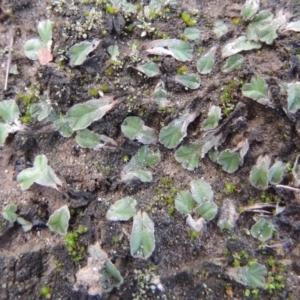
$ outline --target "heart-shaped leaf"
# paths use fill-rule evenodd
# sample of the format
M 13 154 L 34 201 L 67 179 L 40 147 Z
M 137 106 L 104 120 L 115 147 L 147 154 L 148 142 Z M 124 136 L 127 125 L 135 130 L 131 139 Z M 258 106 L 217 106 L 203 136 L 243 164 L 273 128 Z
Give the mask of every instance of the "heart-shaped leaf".
M 214 106 L 211 106 L 209 110 L 207 119 L 205 119 L 202 125 L 203 125 L 202 129 L 205 131 L 210 130 L 216 128 L 221 117 L 221 108 L 217 106 L 213 105 Z
M 28 168 L 20 172 L 17 177 L 17 181 L 18 181 L 20 185 L 22 190 L 25 190 L 29 188 L 34 182 L 39 184 L 45 186 L 51 187 L 57 189 L 57 185 L 62 185 L 62 183 L 58 177 L 57 177 L 52 168 L 48 165 L 48 161 L 45 155 L 38 155 L 35 159 L 32 168 Z
M 185 29 L 183 33 L 186 38 L 190 40 L 195 40 L 200 38 L 200 30 L 194 27 L 189 27 L 185 28 Z
M 261 242 L 265 242 L 270 239 L 271 239 L 273 235 L 274 227 L 273 223 L 269 220 L 267 220 L 263 218 L 260 218 L 251 228 L 251 235 L 255 238 L 259 239 Z
M 17 205 L 13 204 L 10 204 L 5 206 L 2 214 L 3 218 L 12 223 L 16 221 L 18 216 L 17 217 L 16 211 L 17 213 Z
M 70 62 L 69 62 L 71 66 L 77 66 L 83 64 L 87 57 L 92 51 L 96 49 L 100 42 L 100 40 L 96 39 L 95 38 L 92 42 L 86 41 L 81 42 L 74 45 L 69 49 L 68 54 L 70 58 Z
M 133 217 L 136 212 L 136 209 L 137 201 L 131 197 L 126 197 L 122 199 L 117 201 L 117 202 L 110 206 L 110 207 L 106 214 L 106 219 L 112 221 L 126 221 Z
M 226 24 L 222 21 L 220 20 L 216 20 L 214 24 L 214 28 L 213 31 L 216 35 L 219 38 L 228 32 L 228 28 Z
M 269 102 L 268 95 L 268 87 L 264 79 L 263 78 L 258 76 L 259 77 L 252 77 L 250 83 L 245 83 L 242 87 L 242 92 L 243 96 L 253 99 L 262 104 L 266 104 Z
M 16 221 L 18 221 L 16 222 L 22 226 L 22 230 L 25 232 L 26 232 L 32 229 L 33 225 L 32 223 L 28 221 L 21 217 L 17 217 Z
M 138 211 L 136 215 L 134 216 L 133 221 L 132 230 L 130 240 L 130 252 L 133 257 L 138 258 L 148 259 L 151 255 L 155 248 L 154 224 L 146 212 Z
M 66 235 L 67 234 L 67 230 L 69 225 L 70 213 L 67 205 L 65 205 L 55 211 L 49 218 L 49 219 L 46 225 L 48 226 L 51 231 L 54 231 L 62 235 Z
M 195 89 L 199 88 L 200 84 L 201 84 L 200 77 L 196 74 L 186 74 L 182 75 L 176 75 L 175 78 L 175 82 L 177 82 L 190 89 Z
M 148 144 L 155 143 L 157 140 L 154 129 L 151 128 L 144 125 L 144 123 L 142 119 L 138 117 L 127 117 L 123 122 L 121 126 L 121 129 L 125 136 L 133 140 L 135 139 L 144 144 Z
M 4 100 L 0 102 L 0 116 L 4 122 L 11 123 L 12 123 L 18 119 L 20 114 L 20 112 L 15 100 Z
M 242 66 L 244 59 L 242 55 L 238 54 L 237 54 L 228 58 L 222 68 L 222 72 L 227 73 L 231 72 L 238 69 Z
M 24 46 L 25 56 L 32 60 L 37 60 L 39 56 L 39 51 L 40 51 L 43 46 L 44 48 L 43 42 L 39 39 L 31 39 L 27 41 Z
M 233 41 L 228 43 L 223 47 L 222 52 L 222 57 L 225 58 L 233 55 L 238 53 L 242 51 L 246 51 L 254 49 L 258 49 L 261 48 L 261 44 L 252 41 L 248 41 L 246 37 L 245 36 L 241 36 Z
M 119 102 L 117 100 L 112 102 L 112 97 L 104 97 L 100 99 L 93 99 L 88 101 L 84 103 L 74 105 L 67 111 L 65 121 L 73 131 L 81 130 L 87 128 L 91 123 L 100 119 Z
M 270 163 L 270 159 L 268 155 L 264 156 L 260 156 L 257 160 L 256 165 L 253 166 L 251 170 L 249 180 L 250 178 L 250 183 L 255 187 L 261 190 L 264 190 L 268 188 L 268 171 Z
M 141 72 L 145 74 L 145 75 L 149 77 L 153 77 L 160 73 L 157 63 L 151 62 L 149 63 L 141 64 L 136 66 L 136 69 Z
M 215 59 L 215 55 L 217 48 L 218 47 L 214 46 L 205 54 L 197 61 L 197 69 L 200 74 L 208 74 L 212 71 Z
M 210 202 L 213 201 L 214 194 L 212 189 L 209 183 L 202 179 L 197 179 L 199 180 L 192 180 L 190 184 L 191 185 L 191 189 L 192 195 L 195 200 L 198 204 L 202 204 L 206 202 Z
M 209 221 L 213 219 L 216 215 L 218 211 L 218 206 L 213 202 L 205 202 L 198 206 L 194 209 L 195 212 L 202 217 L 207 221 Z
M 120 53 L 119 54 L 119 49 L 117 45 L 112 45 L 108 47 L 107 50 L 108 52 L 111 56 L 111 60 L 117 61 L 118 57 Z
M 246 1 L 242 8 L 241 14 L 244 20 L 251 20 L 252 18 L 257 12 L 259 8 L 260 0 L 246 0 Z
M 153 97 L 155 101 L 159 106 L 161 108 L 163 108 L 167 106 L 170 101 L 168 101 L 167 96 L 167 91 L 160 86 L 158 86 L 155 90 L 153 96 Z
M 178 211 L 183 214 L 188 214 L 192 212 L 196 205 L 196 203 L 194 199 L 193 198 L 191 193 L 187 191 L 179 191 L 175 199 L 175 206 Z
M 252 21 L 249 25 L 247 29 L 247 38 L 250 40 L 258 41 L 259 39 L 260 30 L 265 26 L 265 25 L 270 24 L 273 19 L 273 15 L 270 11 L 264 10 L 262 11 L 261 11 L 256 15 L 254 17 Z
M 201 152 L 202 146 L 197 144 L 193 144 L 195 145 L 187 145 L 181 146 L 176 150 L 175 154 L 175 158 L 177 162 L 181 163 L 182 167 L 185 169 L 192 171 L 193 170 L 199 166 L 199 161 L 201 156 Z
M 249 286 L 252 288 L 263 288 L 266 280 L 265 277 L 267 274 L 267 270 L 265 266 L 255 262 L 248 266 L 234 268 L 230 268 L 227 272 L 228 275 L 236 281 L 244 285 Z
M 40 22 L 39 23 L 37 28 L 42 41 L 46 47 L 47 43 L 52 40 L 52 28 L 53 26 L 51 21 L 49 20 L 45 20 Z M 50 50 L 49 48 L 48 50 Z
M 198 113 L 194 112 L 195 113 L 191 113 L 187 112 L 181 116 L 177 119 L 175 119 L 172 121 L 166 126 L 162 128 L 159 134 L 159 140 L 163 145 L 169 149 L 172 149 L 177 147 L 182 140 L 186 135 L 188 125 L 195 119 Z
M 286 169 L 285 164 L 281 161 L 276 161 L 273 165 L 269 170 L 268 173 L 268 177 L 269 183 L 274 184 L 278 184 L 282 181 L 285 169 Z
M 240 162 L 241 162 L 240 156 L 237 152 L 226 149 L 220 153 L 217 159 L 217 163 L 221 165 L 223 170 L 229 173 L 233 173 L 238 170 Z

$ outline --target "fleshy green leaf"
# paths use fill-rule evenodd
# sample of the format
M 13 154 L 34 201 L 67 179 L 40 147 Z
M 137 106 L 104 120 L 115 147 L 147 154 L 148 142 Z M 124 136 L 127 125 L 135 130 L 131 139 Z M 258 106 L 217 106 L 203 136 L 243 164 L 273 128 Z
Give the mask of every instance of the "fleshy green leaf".
M 131 197 L 126 197 L 122 199 L 117 201 L 117 202 L 110 206 L 110 207 L 106 214 L 106 219 L 112 221 L 126 221 L 133 217 L 136 212 L 136 209 L 137 201 Z
M 242 87 L 242 92 L 243 96 L 253 99 L 262 104 L 267 104 L 269 103 L 268 94 L 268 87 L 264 79 L 263 78 L 258 76 L 259 77 L 252 77 L 250 83 L 245 83 Z
M 21 225 L 24 232 L 26 232 L 32 229 L 33 225 L 32 223 L 28 221 L 21 217 L 17 217 L 16 221 Z
M 199 180 L 192 180 L 190 184 L 191 186 L 191 190 L 193 197 L 198 204 L 202 204 L 206 202 L 210 202 L 213 200 L 214 194 L 212 189 L 209 183 L 202 179 L 197 179 Z
M 244 60 L 243 56 L 239 54 L 237 54 L 228 58 L 222 68 L 222 72 L 224 73 L 228 73 L 241 68 L 242 65 Z
M 246 1 L 242 8 L 241 14 L 244 20 L 251 20 L 253 17 L 257 12 L 259 10 L 260 0 L 246 0 Z
M 138 117 L 127 117 L 123 122 L 121 126 L 121 129 L 125 136 L 133 140 L 135 140 L 135 139 L 144 144 L 148 144 L 155 143 L 157 140 L 154 129 L 151 128 L 144 125 L 144 123 L 142 119 Z
M 208 74 L 212 71 L 215 59 L 215 54 L 217 49 L 216 45 L 215 47 L 213 47 L 197 61 L 197 69 L 200 74 Z
M 187 191 L 179 191 L 175 199 L 175 206 L 178 211 L 183 214 L 188 214 L 192 212 L 196 205 L 196 203 L 194 199 L 193 198 L 191 193 Z
M 274 227 L 273 223 L 269 220 L 263 219 L 263 218 L 259 220 L 251 227 L 251 235 L 255 238 L 259 239 L 261 242 L 265 242 L 270 239 L 271 239 L 273 235 Z
M 249 266 L 230 268 L 226 273 L 236 281 L 244 285 L 249 286 L 252 288 L 263 288 L 265 284 L 266 280 L 265 277 L 267 274 L 267 270 L 265 266 L 255 262 Z
M 269 45 L 273 43 L 273 42 L 278 36 L 276 32 L 276 28 L 277 29 L 273 24 L 274 23 L 270 23 L 262 28 L 259 33 L 259 37 L 260 41 L 264 42 Z
M 250 183 L 255 187 L 261 190 L 264 190 L 268 188 L 268 171 L 270 163 L 270 158 L 267 156 L 260 156 L 257 160 L 256 165 L 253 166 L 251 170 L 249 180 L 250 178 Z
M 216 20 L 214 24 L 214 28 L 213 31 L 216 35 L 219 38 L 228 32 L 228 28 L 226 24 L 222 21 L 220 20 Z
M 186 74 L 182 75 L 176 75 L 175 78 L 175 82 L 177 82 L 190 89 L 195 89 L 199 88 L 199 87 L 201 83 L 200 77 L 196 74 Z
M 68 120 L 66 117 L 61 117 L 54 121 L 54 124 L 56 128 L 62 136 L 68 138 L 66 137 L 71 137 L 74 132 L 74 130 L 72 129 Z
M 44 94 L 44 95 L 40 97 L 40 99 L 38 103 L 35 103 L 30 106 L 30 114 L 32 118 L 37 118 L 38 121 L 41 121 L 47 118 L 50 114 L 53 109 L 51 104 L 51 100 L 49 98 L 47 93 Z
M 3 146 L 5 142 L 6 139 L 11 131 L 11 125 L 4 123 L 0 123 L 0 146 Z
M 40 22 L 39 23 L 37 28 L 42 41 L 46 47 L 48 44 L 52 39 L 52 22 L 49 20 L 45 20 Z M 49 48 L 48 50 L 50 50 Z
M 44 47 L 43 42 L 39 39 L 31 39 L 27 41 L 24 46 L 25 56 L 32 60 L 37 60 L 39 56 L 39 51 Z
M 3 218 L 12 223 L 16 221 L 18 216 L 17 215 L 16 213 L 17 209 L 17 205 L 13 204 L 10 204 L 5 206 L 2 214 Z
M 195 40 L 200 38 L 200 30 L 194 27 L 189 27 L 185 28 L 185 29 L 183 33 L 186 38 L 190 40 Z
M 116 61 L 117 61 L 118 57 L 120 53 L 119 54 L 119 49 L 117 45 L 112 45 L 108 47 L 107 50 L 111 57 L 111 60 Z
M 4 122 L 11 123 L 15 121 L 19 118 L 20 112 L 15 100 L 4 100 L 0 102 L 0 116 Z
M 157 63 L 151 62 L 149 63 L 141 64 L 136 66 L 136 69 L 141 72 L 145 74 L 145 75 L 149 77 L 153 77 L 160 73 Z
M 35 157 L 34 165 L 32 168 L 28 168 L 20 172 L 17 177 L 17 181 L 18 181 L 20 185 L 22 190 L 25 190 L 29 188 L 34 182 L 39 184 L 45 186 L 51 187 L 57 189 L 57 185 L 62 185 L 62 183 L 58 177 L 56 175 L 52 169 L 47 163 L 48 161 L 45 155 L 39 155 Z
M 148 259 L 151 255 L 155 248 L 154 224 L 146 212 L 138 211 L 136 215 L 134 216 L 132 230 L 130 240 L 130 252 L 133 257 L 138 258 Z
M 75 140 L 78 145 L 83 148 L 93 148 L 100 144 L 100 135 L 87 129 L 85 129 L 77 132 Z
M 182 140 L 186 135 L 188 125 L 196 118 L 197 114 L 198 113 L 185 113 L 177 119 L 175 119 L 172 121 L 166 126 L 161 129 L 159 136 L 159 140 L 163 145 L 169 149 L 172 149 L 177 147 Z
M 213 202 L 205 202 L 198 206 L 194 209 L 195 212 L 202 217 L 207 221 L 209 221 L 213 219 L 216 215 L 218 211 L 218 206 Z
M 112 291 L 114 287 L 118 288 L 123 282 L 123 278 L 118 270 L 115 266 L 111 261 L 109 258 L 108 260 L 106 260 L 104 267 L 101 269 L 102 281 L 103 288 L 106 293 L 108 293 Z
M 77 66 L 83 64 L 83 63 L 87 58 L 87 57 L 92 51 L 96 49 L 100 42 L 100 40 L 96 39 L 95 38 L 92 42 L 86 41 L 81 42 L 74 45 L 70 48 L 68 54 L 70 58 L 70 62 L 69 62 L 71 66 Z
M 217 159 L 219 155 L 219 151 L 217 149 L 213 148 L 208 152 L 209 157 L 212 162 L 217 162 Z
M 286 27 L 285 26 L 285 30 L 289 30 L 293 31 L 300 32 L 300 20 L 297 21 L 288 23 Z
M 274 184 L 278 184 L 282 181 L 285 169 L 286 169 L 285 164 L 281 161 L 276 161 L 273 166 L 269 169 L 268 173 L 268 177 L 269 183 Z
M 244 36 L 242 36 L 225 45 L 222 50 L 222 57 L 225 58 L 233 55 L 238 53 L 242 51 L 246 51 L 254 49 L 258 49 L 261 48 L 261 44 L 252 41 L 248 41 L 246 37 Z
M 86 128 L 93 122 L 101 119 L 107 112 L 113 108 L 118 101 L 111 101 L 113 97 L 102 97 L 104 98 L 90 100 L 84 103 L 74 105 L 67 111 L 65 120 L 73 131 L 81 130 Z
M 184 61 L 183 62 L 187 61 L 191 61 L 193 56 L 193 49 L 189 42 L 173 39 L 169 46 L 170 53 L 171 52 L 173 57 L 180 61 Z
M 158 149 L 157 151 L 150 148 L 148 147 L 150 146 L 144 146 L 139 149 L 139 150 L 131 159 L 129 163 L 124 166 L 121 173 L 121 181 L 129 181 L 135 178 L 139 179 L 143 182 L 151 182 L 152 180 L 152 172 L 144 169 L 144 168 L 148 166 L 152 166 L 156 164 L 160 161 L 160 153 Z
M 233 173 L 238 170 L 241 159 L 240 158 L 239 153 L 226 149 L 220 153 L 217 159 L 217 163 L 221 165 L 222 165 L 222 170 L 229 173 Z
M 167 106 L 170 101 L 168 101 L 167 96 L 167 91 L 160 86 L 156 88 L 154 92 L 153 97 L 155 101 L 159 106 L 161 108 L 163 108 Z
M 221 108 L 217 106 L 214 105 L 210 107 L 207 119 L 205 119 L 202 125 L 204 126 L 201 128 L 205 131 L 210 130 L 216 128 L 221 117 Z
M 54 231 L 60 234 L 61 235 L 65 235 L 67 234 L 67 230 L 69 225 L 70 213 L 67 205 L 65 205 L 55 211 L 49 218 L 49 219 L 46 225 L 48 226 L 51 231 Z
M 201 156 L 201 150 L 202 146 L 197 144 L 193 145 L 187 145 L 181 146 L 176 150 L 175 154 L 175 158 L 177 162 L 181 163 L 181 164 L 183 168 L 191 171 L 198 167 L 199 165 L 199 160 Z
M 296 113 L 297 110 L 300 109 L 300 82 L 296 82 L 294 83 L 288 83 L 287 91 L 288 95 L 288 100 L 287 98 L 288 106 L 288 111 L 291 113 Z
M 266 25 L 270 23 L 273 19 L 273 15 L 270 11 L 264 10 L 262 11 L 261 11 L 255 16 L 254 17 L 252 21 L 249 25 L 247 29 L 247 38 L 250 40 L 258 41 L 259 39 L 259 34 L 261 29 Z

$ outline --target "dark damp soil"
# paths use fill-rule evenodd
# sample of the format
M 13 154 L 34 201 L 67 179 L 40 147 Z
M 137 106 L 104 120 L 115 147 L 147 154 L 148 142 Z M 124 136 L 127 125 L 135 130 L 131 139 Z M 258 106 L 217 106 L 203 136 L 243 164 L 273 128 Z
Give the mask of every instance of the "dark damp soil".
M 298 66 L 290 70 L 290 62 L 300 51 L 299 34 L 279 35 L 274 44 L 243 53 L 245 59 L 241 69 L 227 74 L 219 72 L 224 60 L 221 56 L 221 46 L 245 32 L 246 24 L 231 22 L 235 18 L 240 18 L 240 10 L 244 1 L 186 0 L 157 16 L 151 23 L 156 30 L 141 38 L 142 29 L 135 25 L 141 24 L 136 15 L 106 14 L 104 1 L 57 1 L 1 0 L 0 5 L 0 100 L 16 99 L 22 114 L 22 120 L 27 123 L 27 130 L 9 136 L 4 147 L 0 148 L 0 211 L 8 204 L 17 204 L 20 215 L 38 225 L 25 234 L 17 225 L 12 226 L 0 216 L 0 299 L 45 299 L 40 290 L 47 285 L 51 290 L 50 299 L 188 299 L 255 299 L 255 292 L 251 288 L 249 297 L 244 296 L 247 288 L 231 279 L 226 272 L 228 268 L 254 260 L 266 266 L 269 273 L 267 279 L 270 283 L 276 275 L 282 276 L 282 288 L 258 291 L 257 299 L 299 299 L 300 253 L 299 243 L 300 223 L 300 202 L 292 192 L 279 190 L 271 187 L 264 193 L 252 187 L 249 181 L 249 172 L 260 154 L 268 154 L 292 165 L 300 151 L 298 115 L 285 113 L 286 97 L 280 90 L 279 83 L 297 81 L 300 75 Z M 119 182 L 120 172 L 127 160 L 133 156 L 142 145 L 125 137 L 119 128 L 126 116 L 140 116 L 146 124 L 157 132 L 182 112 L 192 101 L 201 114 L 189 126 L 187 136 L 181 144 L 189 144 L 199 138 L 201 124 L 206 117 L 210 105 L 221 105 L 224 87 L 229 87 L 233 105 L 241 105 L 236 116 L 223 116 L 221 124 L 228 118 L 242 117 L 243 124 L 234 131 L 229 127 L 224 127 L 226 139 L 220 150 L 234 148 L 242 137 L 248 137 L 250 148 L 241 167 L 233 174 L 226 173 L 206 156 L 194 171 L 185 170 L 174 160 L 174 152 L 156 143 L 161 152 L 161 161 L 153 170 L 153 180 L 150 184 L 135 181 L 125 184 Z M 174 204 L 166 199 L 175 199 L 171 189 L 187 190 L 192 179 L 203 178 L 212 185 L 217 205 L 221 208 L 224 199 L 230 198 L 237 209 L 253 203 L 265 202 L 267 196 L 273 202 L 278 196 L 285 210 L 280 214 L 272 217 L 276 231 L 268 247 L 262 247 L 260 242 L 248 233 L 254 222 L 254 213 L 242 213 L 232 231 L 221 231 L 217 225 L 218 216 L 208 223 L 199 236 L 194 237 L 183 216 L 174 210 Z M 101 90 L 104 86 L 108 88 L 106 94 L 119 99 L 119 103 L 99 121 L 93 123 L 89 129 L 114 139 L 118 145 L 115 149 L 98 151 L 80 148 L 73 137 L 65 138 L 55 131 L 50 121 L 38 122 L 27 117 L 28 105 L 20 95 L 32 94 L 30 102 L 35 102 L 47 90 L 56 112 L 64 114 L 72 105 L 92 99 L 90 91 L 94 89 Z M 75 273 L 87 263 L 87 250 L 79 263 L 73 263 L 62 238 L 44 226 L 52 212 L 66 203 L 71 211 L 69 231 L 74 231 L 81 225 L 88 228 L 88 232 L 80 236 L 79 245 L 86 248 L 98 240 L 125 280 L 121 287 L 101 296 L 89 296 L 85 290 L 74 291 Z M 186 26 L 180 17 L 182 11 L 197 11 L 194 17 L 201 32 L 202 44 L 195 48 L 193 61 L 186 63 L 180 62 L 171 57 L 154 57 L 162 73 L 158 76 L 149 79 L 139 74 L 131 67 L 150 58 L 144 51 L 145 45 L 152 40 L 166 37 L 177 38 Z M 129 238 L 132 222 L 109 222 L 104 218 L 110 204 L 129 195 L 137 199 L 139 208 L 147 210 L 155 225 L 156 249 L 147 261 L 130 257 Z M 32 164 L 37 154 L 45 154 L 52 168 L 63 182 L 63 189 L 58 190 L 36 185 L 22 192 L 16 181 L 16 174 Z M 25 56 L 23 46 L 27 40 L 37 36 L 37 22 L 48 18 L 54 22 L 53 41 L 53 61 L 43 66 Z M 187 65 L 189 73 L 197 73 L 196 62 L 201 55 L 199 49 L 204 53 L 214 45 L 219 45 L 213 72 L 201 77 L 201 87 L 196 90 L 187 90 L 173 80 L 178 68 Z M 262 105 L 241 95 L 242 82 L 249 82 L 253 75 L 260 75 L 266 80 L 274 108 Z M 98 47 L 81 66 L 71 68 L 68 63 L 67 50 L 78 41 L 100 38 Z M 298 20 L 300 16 L 300 6 L 297 1 L 262 0 L 261 9 L 271 10 L 274 14 L 282 9 Z M 14 30 L 14 40 L 11 65 L 17 64 L 19 75 L 9 75 L 7 91 L 3 91 L 8 50 L 10 28 Z M 171 105 L 162 111 L 152 99 L 152 94 L 159 79 L 164 82 Z M 229 25 L 229 32 L 219 40 L 212 32 L 214 19 L 221 19 Z M 111 65 L 107 47 L 114 44 L 118 45 L 121 59 L 119 64 Z M 76 27 L 86 24 L 87 15 L 94 8 L 98 14 L 90 29 L 82 32 Z M 229 195 L 224 192 L 226 183 L 233 183 L 237 189 Z M 286 173 L 284 184 L 292 183 L 291 173 Z M 154 278 L 159 278 L 161 286 L 150 284 Z M 137 54 L 133 55 L 133 48 L 137 47 Z

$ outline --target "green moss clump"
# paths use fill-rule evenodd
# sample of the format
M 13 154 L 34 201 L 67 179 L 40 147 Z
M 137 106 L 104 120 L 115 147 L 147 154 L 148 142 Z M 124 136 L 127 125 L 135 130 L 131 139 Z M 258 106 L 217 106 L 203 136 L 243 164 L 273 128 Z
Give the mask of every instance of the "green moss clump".
M 197 20 L 192 19 L 190 15 L 186 12 L 183 12 L 181 16 L 182 19 L 186 25 L 190 27 L 195 26 L 197 22 L 195 21 Z
M 99 95 L 98 90 L 96 88 L 92 88 L 89 92 L 91 96 L 96 97 Z
M 108 4 L 107 3 L 105 8 L 107 13 L 114 15 L 118 13 L 118 12 L 117 8 L 114 7 Z

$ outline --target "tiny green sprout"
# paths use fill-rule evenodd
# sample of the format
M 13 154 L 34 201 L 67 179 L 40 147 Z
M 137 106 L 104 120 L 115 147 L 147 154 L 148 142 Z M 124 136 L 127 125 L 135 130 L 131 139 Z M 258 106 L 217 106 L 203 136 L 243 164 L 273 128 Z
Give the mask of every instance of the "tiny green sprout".
M 187 74 L 188 69 L 189 68 L 185 65 L 181 67 L 176 70 L 176 74 L 180 75 L 184 75 Z
M 232 24 L 237 25 L 235 26 L 239 25 L 241 20 L 238 18 L 233 18 L 232 20 Z
M 51 296 L 51 290 L 49 286 L 45 286 L 41 288 L 41 295 L 47 298 L 50 298 Z
M 25 113 L 20 119 L 23 124 L 27 124 L 32 122 L 31 116 L 30 114 L 30 110 L 26 110 Z
M 105 84 L 101 86 L 100 89 L 103 93 L 105 93 L 109 92 L 109 88 L 107 84 L 106 86 Z
M 124 155 L 123 158 L 123 162 L 128 162 L 129 161 L 129 157 L 126 155 Z
M 118 13 L 118 9 L 115 7 L 108 4 L 107 3 L 105 8 L 107 13 L 108 13 L 112 15 L 114 15 Z
M 80 224 L 76 232 L 80 234 L 82 234 L 88 232 L 88 228 L 81 225 Z
M 191 240 L 193 241 L 197 239 L 199 237 L 199 233 L 197 231 L 193 230 L 191 230 L 189 235 Z
M 233 183 L 229 182 L 228 182 L 224 184 L 226 185 L 225 186 L 224 190 L 225 194 L 229 195 L 230 194 L 234 193 L 236 191 L 236 187 Z
M 244 293 L 245 296 L 248 297 L 250 296 L 251 292 L 249 289 L 246 289 Z
M 133 24 L 131 24 L 126 27 L 124 28 L 129 32 L 133 32 L 133 31 L 135 27 Z
M 239 267 L 240 265 L 240 260 L 238 259 L 234 259 L 233 266 L 235 267 Z
M 181 16 L 182 19 L 187 26 L 191 27 L 195 25 L 196 25 L 197 21 L 196 23 L 196 20 L 192 19 L 190 15 L 186 12 L 183 12 Z
M 118 236 L 113 236 L 112 240 L 114 244 L 118 244 L 120 240 Z
M 92 88 L 89 92 L 92 97 L 97 97 L 99 94 L 98 90 L 96 88 Z
M 293 168 L 293 166 L 291 162 L 290 161 L 286 163 L 286 169 L 288 172 L 292 172 Z

